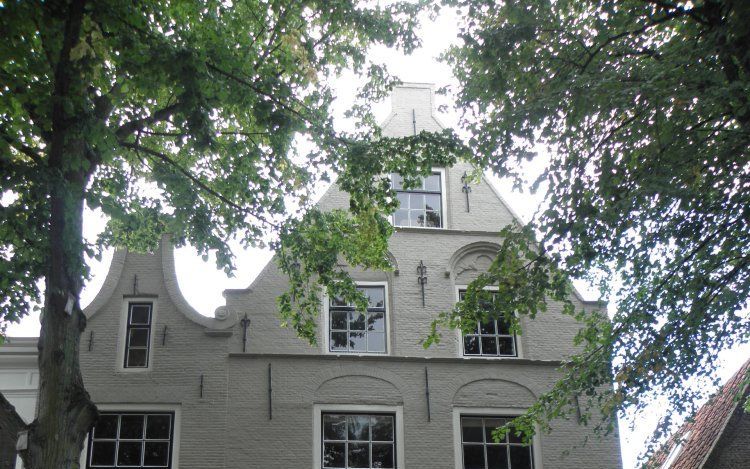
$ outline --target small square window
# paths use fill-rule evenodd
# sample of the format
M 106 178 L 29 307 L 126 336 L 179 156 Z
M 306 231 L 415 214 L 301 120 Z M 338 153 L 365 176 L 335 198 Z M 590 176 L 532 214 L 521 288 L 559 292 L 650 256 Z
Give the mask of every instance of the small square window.
M 511 430 L 502 440 L 496 441 L 492 436 L 493 431 L 507 423 L 510 417 L 487 417 L 461 416 L 461 444 L 463 465 L 463 469 L 534 469 L 532 446 L 523 444 L 520 438 L 514 435 Z
M 394 214 L 393 219 L 394 225 L 400 227 L 418 227 L 443 228 L 442 175 L 439 171 L 421 179 L 417 186 L 406 190 L 403 186 L 403 178 L 395 173 L 391 175 L 392 186 L 396 193 L 399 207 Z
M 463 336 L 463 352 L 464 356 L 502 357 L 514 357 L 518 356 L 516 341 L 516 336 L 510 332 L 510 325 L 501 318 L 484 321 L 478 321 L 477 325 L 471 333 Z M 459 299 L 463 300 L 465 289 L 459 292 Z
M 339 298 L 332 298 L 329 302 L 328 336 L 329 337 L 329 352 L 375 353 L 386 353 L 386 327 L 385 286 L 359 286 L 358 290 L 368 298 L 368 306 L 367 311 L 357 311 L 355 305 L 350 304 Z
M 89 436 L 89 450 L 87 460 L 87 468 L 170 468 L 173 437 L 174 413 L 102 413 Z
M 322 440 L 321 467 L 325 469 L 374 468 L 392 469 L 396 468 L 395 447 L 395 414 L 357 414 L 323 413 L 322 418 Z

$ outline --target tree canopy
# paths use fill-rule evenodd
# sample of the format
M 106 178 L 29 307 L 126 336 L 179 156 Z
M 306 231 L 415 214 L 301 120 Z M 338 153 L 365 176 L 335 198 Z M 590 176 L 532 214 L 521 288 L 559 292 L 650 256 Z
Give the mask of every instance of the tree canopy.
M 382 212 L 395 204 L 381 175 L 397 169 L 412 178 L 436 165 L 450 164 L 463 150 L 449 132 L 371 143 L 379 137 L 366 103 L 382 95 L 393 80 L 382 66 L 368 62 L 367 47 L 376 43 L 411 51 L 419 42 L 415 34 L 416 16 L 425 3 L 394 2 L 382 7 L 377 2 L 258 0 L 190 2 L 57 1 L 10 1 L 0 3 L 0 80 L 0 272 L 0 324 L 20 320 L 43 295 L 38 282 L 45 280 L 39 360 L 40 382 L 37 418 L 29 427 L 29 448 L 22 452 L 26 467 L 73 467 L 97 412 L 83 387 L 78 361 L 80 335 L 86 324 L 78 300 L 87 273 L 83 256 L 112 245 L 143 251 L 154 248 L 162 233 L 171 233 L 177 245 L 189 243 L 203 253 L 213 251 L 219 265 L 231 271 L 233 258 L 228 243 L 237 238 L 245 245 L 272 243 L 292 281 L 291 293 L 282 303 L 282 311 L 301 336 L 309 336 L 313 303 L 321 286 L 355 295 L 334 261 L 340 255 L 353 264 L 386 268 L 385 240 L 391 229 Z M 353 69 L 367 81 L 352 115 L 360 122 L 356 133 L 342 134 L 333 127 L 331 79 L 344 69 Z M 316 185 L 335 172 L 352 197 L 350 210 L 322 213 L 311 207 L 310 198 Z M 85 243 L 82 234 L 83 205 L 100 210 L 110 220 L 96 247 Z
M 665 396 L 671 410 L 688 411 L 704 390 L 691 384 L 694 377 L 713 377 L 718 351 L 749 341 L 748 299 L 750 292 L 750 21 L 750 3 L 730 0 L 672 1 L 650 0 L 605 1 L 545 0 L 510 1 L 446 0 L 459 11 L 461 44 L 444 54 L 458 80 L 456 105 L 477 164 L 524 187 L 523 163 L 545 157 L 545 169 L 530 189 L 546 191 L 543 206 L 535 215 L 520 246 L 540 245 L 545 259 L 526 263 L 510 262 L 528 249 L 503 251 L 493 267 L 495 280 L 516 282 L 554 299 L 561 275 L 593 282 L 614 305 L 613 320 L 591 318 L 578 338 L 582 350 L 566 367 L 565 377 L 520 422 L 533 432 L 532 422 L 575 412 L 570 396 L 601 410 L 601 429 L 611 429 L 620 410 L 643 408 L 655 395 Z M 541 299 L 533 293 L 514 291 L 511 298 L 527 306 L 519 311 L 533 313 Z M 462 314 L 459 308 L 436 323 L 459 325 Z M 670 413 L 660 423 L 660 432 L 669 428 Z M 549 149 L 548 156 L 535 153 L 540 146 Z M 550 263 L 552 267 L 539 269 L 538 262 Z

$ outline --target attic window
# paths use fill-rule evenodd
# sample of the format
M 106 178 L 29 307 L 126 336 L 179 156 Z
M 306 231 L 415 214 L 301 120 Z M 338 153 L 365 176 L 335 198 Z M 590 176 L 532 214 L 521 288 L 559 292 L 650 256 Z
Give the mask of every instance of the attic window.
M 403 185 L 403 178 L 397 174 L 391 174 L 391 180 L 400 205 L 394 215 L 394 225 L 401 227 L 415 227 L 438 228 L 444 227 L 443 199 L 443 173 L 436 171 L 430 175 L 423 178 L 418 186 L 406 190 Z
M 149 361 L 150 341 L 152 319 L 153 303 L 129 303 L 128 308 L 127 326 L 125 340 L 124 368 L 147 368 Z

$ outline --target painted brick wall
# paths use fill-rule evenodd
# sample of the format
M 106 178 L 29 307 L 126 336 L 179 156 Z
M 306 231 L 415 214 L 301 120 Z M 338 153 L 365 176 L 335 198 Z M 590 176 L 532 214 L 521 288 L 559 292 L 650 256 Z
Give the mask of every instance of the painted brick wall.
M 217 310 L 217 318 L 199 317 L 179 294 L 169 245 L 153 255 L 117 254 L 104 288 L 87 312 L 90 317 L 80 353 L 85 382 L 95 402 L 102 404 L 179 406 L 182 420 L 179 459 L 181 468 L 312 467 L 313 404 L 378 404 L 403 406 L 406 467 L 414 468 L 455 468 L 453 407 L 525 407 L 556 380 L 556 361 L 575 351 L 570 342 L 579 326 L 552 304 L 549 312 L 532 321 L 522 321 L 521 359 L 489 360 L 460 358 L 460 337 L 455 331 L 445 331 L 442 343 L 426 350 L 420 345 L 434 316 L 456 302 L 456 286 L 466 284 L 487 266 L 499 230 L 512 220 L 512 215 L 485 181 L 472 187 L 471 212 L 467 212 L 459 178 L 470 167 L 461 164 L 446 171 L 447 224 L 444 230 L 398 229 L 390 243 L 399 272 L 351 272 L 360 281 L 387 281 L 389 294 L 388 328 L 390 340 L 388 356 L 373 357 L 335 356 L 325 353 L 323 340 L 313 347 L 279 326 L 275 297 L 285 290 L 286 280 L 271 261 L 248 289 L 227 291 L 227 306 Z M 552 433 L 541 436 L 539 467 L 593 469 L 620 468 L 618 436 L 590 440 L 584 448 L 579 446 L 591 432 L 572 421 L 554 422 Z M 119 326 L 137 274 L 139 295 L 152 295 L 157 305 L 151 371 L 132 373 L 118 371 L 118 352 L 123 346 Z M 392 114 L 383 127 L 387 135 L 410 134 L 416 117 L 417 129 L 437 130 L 441 126 L 433 114 L 431 89 L 419 84 L 395 90 Z M 347 207 L 347 195 L 333 188 L 321 199 L 322 208 Z M 423 307 L 415 270 L 420 260 L 427 265 L 426 303 Z M 250 319 L 247 354 L 242 353 L 242 330 L 236 321 L 246 313 Z M 424 368 L 430 373 L 431 421 L 427 421 Z M 273 420 L 269 420 L 268 365 L 272 366 Z M 167 329 L 166 344 L 160 343 L 164 325 Z M 88 350 L 89 332 L 94 332 L 92 349 Z M 204 377 L 203 398 L 199 389 L 201 373 Z M 318 337 L 323 338 L 325 330 L 320 324 Z

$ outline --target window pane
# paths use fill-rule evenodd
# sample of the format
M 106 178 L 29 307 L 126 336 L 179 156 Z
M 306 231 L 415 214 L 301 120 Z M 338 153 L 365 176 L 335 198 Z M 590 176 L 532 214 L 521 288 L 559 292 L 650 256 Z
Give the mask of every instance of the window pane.
M 342 415 L 325 414 L 323 417 L 323 421 L 324 439 L 329 440 L 346 440 L 346 417 Z
M 511 469 L 532 469 L 531 448 L 529 447 L 515 446 L 511 446 L 510 451 Z
M 144 466 L 150 466 L 165 467 L 168 465 L 169 447 L 169 442 L 147 442 L 145 443 L 144 462 Z
M 409 226 L 409 214 L 408 210 L 404 209 L 399 209 L 395 211 L 394 220 L 394 225 L 399 226 Z
M 148 329 L 142 328 L 134 328 L 129 331 L 130 336 L 129 339 L 129 346 L 142 347 L 147 346 L 149 333 Z
M 514 341 L 513 337 L 498 337 L 499 345 L 499 355 L 514 356 L 515 354 Z
M 393 445 L 391 444 L 374 443 L 372 446 L 372 468 L 394 468 L 394 456 Z
M 347 330 L 347 321 L 348 313 L 345 311 L 330 311 L 331 319 L 331 329 L 340 330 Z
M 491 337 L 481 337 L 482 355 L 497 355 L 497 338 L 493 336 Z
M 398 190 L 403 188 L 403 180 L 402 176 L 399 175 L 394 173 L 395 174 L 391 174 L 391 178 L 392 184 L 394 189 Z
M 370 464 L 369 443 L 348 443 L 348 468 L 369 468 Z
M 483 445 L 471 445 L 463 444 L 463 451 L 464 469 L 485 469 L 484 450 Z
M 144 415 L 121 415 L 120 439 L 139 439 L 143 438 L 143 433 Z
M 372 416 L 372 441 L 393 441 L 393 416 Z
M 425 196 L 422 194 L 409 194 L 410 202 L 409 206 L 410 210 L 424 210 L 425 206 Z
M 399 202 L 399 208 L 403 209 L 407 209 L 410 207 L 409 202 L 409 194 L 407 193 L 398 193 L 397 195 L 397 199 Z
M 498 333 L 501 334 L 510 335 L 510 327 L 508 323 L 502 319 L 497 320 L 498 326 Z
M 522 437 L 517 434 L 516 430 L 511 430 L 508 434 L 509 441 L 512 443 L 522 443 Z
M 345 443 L 325 443 L 323 451 L 323 468 L 341 468 L 345 467 L 345 457 L 346 447 Z
M 440 174 L 432 174 L 425 179 L 425 190 L 430 191 L 437 191 L 437 192 L 441 191 Z
M 131 305 L 130 316 L 130 324 L 149 324 L 150 320 L 150 313 L 151 309 L 150 305 Z
M 485 434 L 486 442 L 490 443 L 494 443 L 495 441 L 492 436 L 494 430 L 502 426 L 506 423 L 506 419 L 488 418 L 484 422 L 485 428 Z M 507 442 L 507 439 L 505 439 L 500 442 Z
M 119 444 L 117 465 L 122 466 L 139 466 L 141 463 L 142 442 L 121 442 Z
M 464 353 L 467 355 L 479 355 L 479 342 L 477 336 L 465 336 L 464 341 Z
M 129 349 L 128 352 L 127 362 L 126 367 L 147 367 L 147 349 Z
M 384 297 L 384 293 L 385 289 L 382 287 L 368 287 L 362 289 L 365 294 L 368 298 L 368 303 L 369 307 L 382 308 L 385 306 Z
M 490 321 L 482 322 L 480 324 L 480 330 L 482 334 L 495 334 L 496 332 L 495 325 L 495 321 L 493 320 L 488 320 Z
M 508 469 L 508 447 L 503 445 L 487 445 L 487 458 L 488 462 L 487 469 Z
M 117 437 L 118 415 L 108 414 L 101 414 L 96 424 L 94 430 L 94 438 L 99 439 L 107 438 L 108 439 L 113 439 Z
M 169 439 L 171 430 L 170 428 L 171 420 L 171 415 L 149 415 L 147 417 L 146 438 L 151 439 Z
M 330 348 L 332 351 L 336 351 L 347 350 L 347 332 L 332 332 L 331 335 Z
M 355 312 L 350 312 L 349 315 L 349 327 L 351 330 L 364 331 L 366 327 L 365 313 Z
M 100 466 L 113 466 L 115 462 L 115 447 L 116 443 L 113 441 L 94 441 L 91 456 L 91 465 Z
M 384 313 L 380 312 L 374 313 L 368 313 L 367 327 L 368 331 L 384 331 L 384 324 L 385 322 L 384 317 Z
M 429 211 L 440 212 L 441 208 L 441 196 L 436 194 L 434 195 L 425 195 L 425 208 Z
M 349 332 L 349 347 L 351 351 L 363 352 L 367 351 L 367 340 L 365 332 Z
M 441 220 L 439 212 L 427 211 L 426 214 L 426 219 L 425 226 L 430 227 L 436 228 L 441 227 Z
M 462 434 L 463 442 L 483 442 L 483 427 L 481 418 L 462 418 Z
M 366 415 L 347 415 L 348 440 L 368 441 L 370 438 L 370 417 Z
M 424 212 L 420 211 L 411 210 L 409 214 L 409 226 L 416 227 L 423 227 L 425 219 Z
M 367 350 L 370 352 L 385 352 L 385 337 L 384 333 L 376 332 L 369 332 L 367 335 L 368 346 Z

